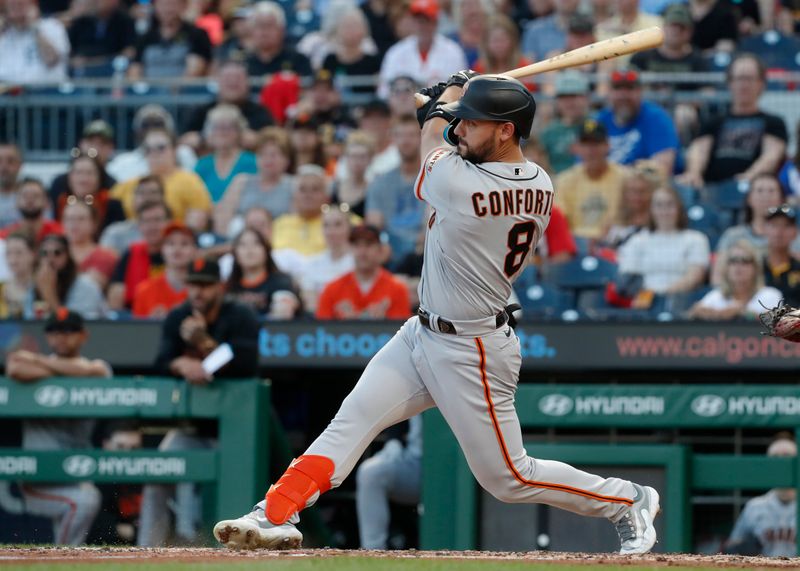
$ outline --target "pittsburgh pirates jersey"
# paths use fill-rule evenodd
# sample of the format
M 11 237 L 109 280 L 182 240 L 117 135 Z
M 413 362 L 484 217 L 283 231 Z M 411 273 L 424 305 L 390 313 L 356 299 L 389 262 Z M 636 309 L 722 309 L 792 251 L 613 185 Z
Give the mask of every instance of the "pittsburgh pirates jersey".
M 554 189 L 549 176 L 535 163 L 527 161 L 520 163 L 491 162 L 475 164 L 463 159 L 453 150 L 438 148 L 430 152 L 423 163 L 415 185 L 415 194 L 432 208 L 425 244 L 423 269 L 418 291 L 421 308 L 451 320 L 474 320 L 497 315 L 505 306 L 512 290 L 512 284 L 532 256 L 532 252 L 548 224 L 554 201 Z
M 753 498 L 747 502 L 734 527 L 729 540 L 732 544 L 740 542 L 749 536 L 756 536 L 763 548 L 762 554 L 768 556 L 785 556 L 794 557 L 797 553 L 795 540 L 796 526 L 796 501 L 786 503 L 782 502 L 775 491 L 772 490 L 766 494 Z

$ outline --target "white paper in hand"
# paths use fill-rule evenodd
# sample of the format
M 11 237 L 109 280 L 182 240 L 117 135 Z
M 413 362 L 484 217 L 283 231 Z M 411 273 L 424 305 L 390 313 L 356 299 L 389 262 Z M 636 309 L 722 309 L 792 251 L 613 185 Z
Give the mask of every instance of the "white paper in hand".
M 225 343 L 220 345 L 205 358 L 202 362 L 202 367 L 207 374 L 212 375 L 232 360 L 234 355 L 229 343 Z

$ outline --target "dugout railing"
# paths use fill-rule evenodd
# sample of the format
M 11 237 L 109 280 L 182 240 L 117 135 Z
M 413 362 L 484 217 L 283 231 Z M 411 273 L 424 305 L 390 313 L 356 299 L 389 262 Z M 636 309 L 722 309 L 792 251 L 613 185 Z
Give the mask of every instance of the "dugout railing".
M 195 482 L 213 485 L 215 502 L 209 513 L 219 518 L 247 512 L 265 489 L 268 479 L 271 421 L 270 382 L 258 379 L 218 380 L 206 386 L 195 386 L 172 378 L 116 377 L 112 379 L 51 378 L 31 383 L 19 383 L 0 377 L 0 419 L 67 418 L 138 419 L 144 422 L 157 420 L 214 419 L 218 422 L 217 445 L 214 449 L 177 452 L 160 452 L 156 449 L 145 449 L 127 452 L 105 451 L 101 449 L 41 451 L 0 447 L 0 480 L 59 483 L 84 481 L 126 483 L 162 483 Z
M 523 430 L 541 428 L 584 429 L 681 429 L 765 428 L 797 430 L 800 423 L 800 388 L 783 385 L 688 385 L 674 386 L 640 385 L 605 386 L 601 385 L 520 385 L 516 394 L 516 407 Z M 557 443 L 540 438 L 525 438 L 526 451 L 535 458 L 563 461 L 581 467 L 640 467 L 664 470 L 664 486 L 661 490 L 664 529 L 660 541 L 664 552 L 687 552 L 691 550 L 692 529 L 691 496 L 696 491 L 744 490 L 763 491 L 776 487 L 800 487 L 800 458 L 769 458 L 762 454 L 719 454 L 697 453 L 685 444 L 637 444 Z M 423 414 L 424 438 L 422 501 L 423 509 L 420 521 L 420 548 L 425 549 L 476 549 L 481 547 L 479 536 L 480 508 L 479 488 L 455 439 L 439 412 L 434 409 Z

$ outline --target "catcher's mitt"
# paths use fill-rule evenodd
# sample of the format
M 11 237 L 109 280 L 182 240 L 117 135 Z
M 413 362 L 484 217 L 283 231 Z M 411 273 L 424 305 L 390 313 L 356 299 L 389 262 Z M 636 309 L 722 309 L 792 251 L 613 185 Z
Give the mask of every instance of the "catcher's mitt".
M 782 338 L 792 342 L 800 342 L 800 309 L 786 305 L 782 299 L 777 306 L 766 311 L 760 314 L 759 318 L 766 330 L 761 334 Z

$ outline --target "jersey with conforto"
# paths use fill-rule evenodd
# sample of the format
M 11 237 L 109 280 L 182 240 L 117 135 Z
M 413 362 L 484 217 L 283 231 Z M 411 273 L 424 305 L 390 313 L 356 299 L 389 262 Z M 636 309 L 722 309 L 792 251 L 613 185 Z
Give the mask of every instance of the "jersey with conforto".
M 415 185 L 415 194 L 432 208 L 425 244 L 423 271 L 418 290 L 421 308 L 451 320 L 474 320 L 497 315 L 505 306 L 512 290 L 512 284 L 532 256 L 532 252 L 548 224 L 554 201 L 554 189 L 550 178 L 541 167 L 530 161 L 519 163 L 490 162 L 477 164 L 464 160 L 453 150 L 438 148 L 430 152 L 424 160 Z

